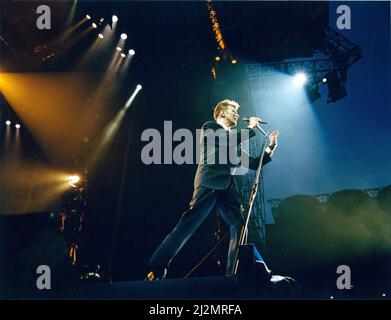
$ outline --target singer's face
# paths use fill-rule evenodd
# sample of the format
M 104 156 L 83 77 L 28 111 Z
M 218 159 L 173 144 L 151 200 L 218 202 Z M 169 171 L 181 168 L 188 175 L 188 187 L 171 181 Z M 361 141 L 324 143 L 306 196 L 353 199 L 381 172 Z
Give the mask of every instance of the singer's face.
M 225 115 L 226 119 L 229 123 L 230 127 L 236 127 L 239 118 L 239 114 L 237 112 L 237 108 L 233 106 L 228 106 L 226 112 L 225 110 Z

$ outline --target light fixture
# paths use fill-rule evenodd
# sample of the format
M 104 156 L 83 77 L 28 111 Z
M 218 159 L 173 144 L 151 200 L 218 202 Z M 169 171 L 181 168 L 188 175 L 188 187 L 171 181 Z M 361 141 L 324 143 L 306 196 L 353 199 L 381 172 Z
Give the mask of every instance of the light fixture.
M 137 89 L 138 91 L 142 89 L 142 85 L 140 84 L 139 83 L 136 87 L 136 91 Z
M 87 20 L 90 20 L 91 18 L 91 16 L 87 14 L 86 17 Z
M 307 78 L 306 74 L 302 73 L 303 72 L 299 72 L 294 76 L 294 80 L 293 78 L 295 84 L 299 86 L 300 86 L 304 85 L 307 81 Z
M 4 123 L 8 126 L 10 126 L 11 125 L 11 121 L 9 120 L 8 120 Z
M 80 176 L 76 175 L 73 175 L 69 177 L 69 183 L 72 187 L 76 187 L 76 185 L 80 180 Z
M 135 55 L 135 51 L 132 49 L 131 49 L 128 51 L 131 56 Z
M 123 53 L 121 53 L 121 57 L 125 58 L 123 57 L 127 56 Z
M 122 51 L 122 48 L 121 48 L 117 46 L 116 49 L 118 51 Z
M 96 23 L 92 23 L 92 26 L 95 30 L 97 28 L 97 24 Z
M 216 56 L 215 59 L 216 61 L 220 61 L 222 59 L 218 56 Z
M 15 128 L 18 129 L 22 126 L 21 125 L 17 123 L 16 125 L 15 123 Z
M 127 38 L 127 34 L 125 33 L 123 33 L 120 35 L 121 39 L 126 40 Z
M 236 64 L 237 62 L 236 58 L 235 60 L 234 58 L 231 62 L 232 64 Z
M 100 33 L 99 35 L 98 33 L 98 37 L 102 39 L 105 37 Z
M 113 15 L 112 18 L 112 22 L 114 22 L 114 23 L 118 21 L 118 17 L 115 15 Z

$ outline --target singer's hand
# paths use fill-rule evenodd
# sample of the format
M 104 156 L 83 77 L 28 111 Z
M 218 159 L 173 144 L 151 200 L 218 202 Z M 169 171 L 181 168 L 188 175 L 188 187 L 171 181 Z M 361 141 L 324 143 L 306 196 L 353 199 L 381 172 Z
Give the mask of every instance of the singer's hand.
M 248 127 L 253 128 L 254 128 L 258 125 L 260 121 L 263 121 L 259 118 L 255 117 L 251 117 L 250 116 L 249 121 Z
M 280 131 L 276 130 L 272 132 L 269 137 L 271 147 L 272 146 L 276 146 L 278 142 L 277 143 L 277 138 L 279 134 L 279 132 Z

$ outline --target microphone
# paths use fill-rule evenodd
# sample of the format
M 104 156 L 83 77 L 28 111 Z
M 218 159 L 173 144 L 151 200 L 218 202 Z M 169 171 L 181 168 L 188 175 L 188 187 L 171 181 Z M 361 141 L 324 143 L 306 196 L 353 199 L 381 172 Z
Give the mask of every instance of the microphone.
M 260 124 L 269 124 L 269 122 L 263 121 L 259 121 Z M 242 121 L 247 122 L 251 121 L 248 119 L 250 118 L 243 118 Z

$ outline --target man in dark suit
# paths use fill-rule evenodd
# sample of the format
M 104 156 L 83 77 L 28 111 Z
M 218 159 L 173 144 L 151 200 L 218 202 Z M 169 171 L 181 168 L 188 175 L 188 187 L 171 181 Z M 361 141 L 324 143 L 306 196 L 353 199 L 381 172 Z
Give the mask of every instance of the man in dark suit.
M 247 128 L 237 132 L 230 129 L 237 126 L 239 116 L 238 112 L 239 104 L 231 100 L 223 100 L 217 104 L 214 110 L 214 121 L 207 122 L 202 126 L 201 137 L 200 161 L 195 175 L 193 196 L 188 209 L 182 216 L 177 225 L 157 249 L 149 261 L 150 271 L 147 278 L 151 280 L 165 278 L 170 262 L 210 213 L 216 208 L 223 219 L 229 225 L 230 239 L 226 268 L 226 275 L 232 274 L 234 270 L 234 263 L 238 242 L 238 236 L 243 223 L 240 211 L 240 204 L 233 175 L 235 168 L 239 166 L 233 163 L 231 155 L 241 150 L 241 143 L 256 135 L 254 129 L 262 119 L 250 116 Z M 263 156 L 263 165 L 271 161 L 272 154 L 277 145 L 278 131 L 273 131 L 269 137 L 270 142 Z M 247 166 L 256 171 L 261 157 L 248 157 Z

